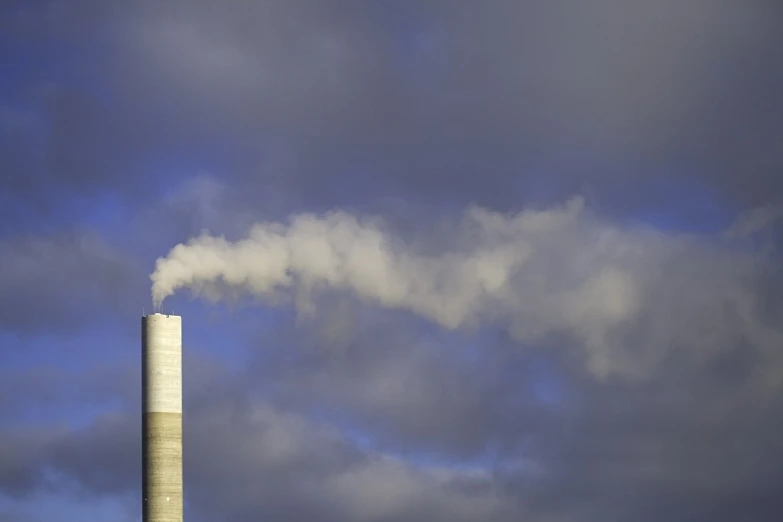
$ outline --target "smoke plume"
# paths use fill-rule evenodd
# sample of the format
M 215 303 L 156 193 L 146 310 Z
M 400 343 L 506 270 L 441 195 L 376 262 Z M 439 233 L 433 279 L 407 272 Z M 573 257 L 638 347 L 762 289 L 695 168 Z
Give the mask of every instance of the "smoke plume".
M 312 295 L 325 290 L 353 293 L 358 299 L 389 309 L 406 310 L 448 329 L 491 324 L 505 328 L 520 343 L 536 343 L 551 334 L 561 334 L 586 349 L 587 366 L 600 378 L 615 373 L 638 376 L 658 364 L 675 348 L 686 347 L 697 355 L 729 340 L 750 340 L 761 349 L 780 340 L 780 332 L 767 325 L 760 316 L 754 282 L 765 264 L 760 256 L 730 248 L 725 239 L 664 233 L 645 226 L 623 227 L 607 222 L 585 207 L 583 198 L 576 197 L 559 206 L 506 215 L 475 207 L 469 208 L 440 251 L 444 237 L 433 237 L 431 242 L 405 242 L 376 219 L 363 219 L 338 210 L 322 216 L 303 214 L 292 217 L 288 223 L 256 223 L 245 238 L 235 242 L 206 233 L 172 249 L 167 257 L 158 259 L 152 278 L 152 296 L 156 306 L 178 289 L 189 288 L 194 294 L 218 300 L 238 291 L 265 298 L 294 297 L 299 308 L 313 309 Z

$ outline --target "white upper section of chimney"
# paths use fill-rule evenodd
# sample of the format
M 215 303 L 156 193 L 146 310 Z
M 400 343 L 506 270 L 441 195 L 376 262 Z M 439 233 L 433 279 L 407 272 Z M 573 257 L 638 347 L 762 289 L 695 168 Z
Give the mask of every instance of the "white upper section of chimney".
M 143 407 L 145 413 L 182 413 L 182 362 L 181 317 L 172 315 L 153 314 L 143 317 L 143 344 L 142 348 L 143 356 Z

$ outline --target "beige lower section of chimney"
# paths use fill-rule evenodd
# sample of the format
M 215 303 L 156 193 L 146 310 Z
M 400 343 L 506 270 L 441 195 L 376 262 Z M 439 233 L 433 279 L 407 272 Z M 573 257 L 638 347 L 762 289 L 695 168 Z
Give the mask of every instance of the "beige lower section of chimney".
M 145 413 L 143 417 L 143 520 L 147 522 L 183 522 L 182 476 L 182 415 L 177 413 Z

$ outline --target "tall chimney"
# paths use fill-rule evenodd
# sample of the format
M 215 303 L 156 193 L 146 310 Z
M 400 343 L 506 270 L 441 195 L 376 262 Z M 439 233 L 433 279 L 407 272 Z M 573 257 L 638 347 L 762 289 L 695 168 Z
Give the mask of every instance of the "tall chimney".
M 181 317 L 156 313 L 142 317 L 142 482 L 143 522 L 183 522 L 182 441 L 182 368 Z

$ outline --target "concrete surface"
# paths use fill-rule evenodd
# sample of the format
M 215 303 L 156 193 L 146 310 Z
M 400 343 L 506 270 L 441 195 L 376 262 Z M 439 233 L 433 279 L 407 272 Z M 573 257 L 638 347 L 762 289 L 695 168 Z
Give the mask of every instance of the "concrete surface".
M 142 318 L 142 440 L 143 468 L 142 485 L 144 522 L 183 522 L 182 420 L 181 317 L 172 315 L 152 314 Z

